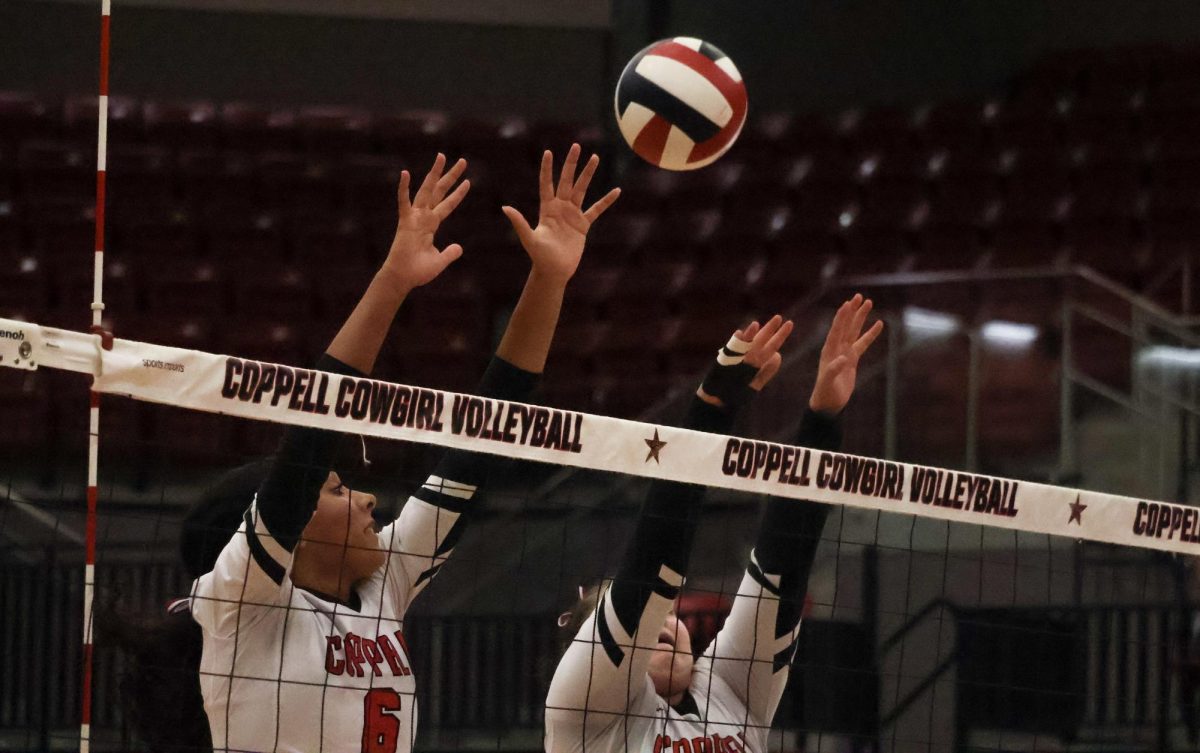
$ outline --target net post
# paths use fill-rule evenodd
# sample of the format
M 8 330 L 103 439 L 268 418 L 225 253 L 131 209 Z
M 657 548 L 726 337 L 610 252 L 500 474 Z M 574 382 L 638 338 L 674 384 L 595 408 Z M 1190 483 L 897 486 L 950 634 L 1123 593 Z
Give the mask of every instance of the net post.
M 90 751 L 93 654 L 93 604 L 95 580 L 96 517 L 99 433 L 99 394 L 93 387 L 89 397 L 89 426 L 87 500 L 83 600 L 83 613 L 80 739 L 79 746 L 80 753 Z M 97 143 L 97 159 L 93 269 L 92 332 L 101 334 L 102 344 L 107 350 L 112 348 L 112 336 L 103 331 L 103 267 L 105 226 L 107 139 L 108 113 L 111 0 L 101 0 L 101 11 Z

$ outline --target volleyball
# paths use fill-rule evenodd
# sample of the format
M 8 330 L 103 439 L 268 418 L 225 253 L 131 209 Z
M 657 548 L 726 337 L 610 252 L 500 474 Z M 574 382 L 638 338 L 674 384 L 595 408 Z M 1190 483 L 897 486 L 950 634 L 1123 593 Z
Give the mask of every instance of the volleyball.
M 633 57 L 621 73 L 615 93 L 615 112 L 621 134 L 634 152 L 651 164 L 670 170 L 693 170 L 710 164 L 726 153 L 736 140 L 745 122 L 748 105 L 747 95 L 741 75 L 731 59 L 712 44 L 692 37 L 676 37 L 654 43 Z

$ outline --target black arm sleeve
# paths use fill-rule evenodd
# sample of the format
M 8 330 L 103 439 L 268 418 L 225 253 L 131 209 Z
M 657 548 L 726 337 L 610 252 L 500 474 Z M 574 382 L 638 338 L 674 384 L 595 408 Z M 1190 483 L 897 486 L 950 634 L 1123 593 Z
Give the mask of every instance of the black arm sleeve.
M 633 634 L 651 593 L 656 592 L 672 601 L 677 596 L 686 570 L 699 516 L 700 502 L 705 491 L 703 486 L 655 479 L 650 485 L 639 515 L 633 536 L 623 558 L 610 592 L 613 609 L 627 634 Z M 728 432 L 735 417 L 730 409 L 716 407 L 694 397 L 683 420 L 684 428 L 723 434 Z M 668 580 L 662 577 L 664 566 L 676 576 Z
M 539 384 L 541 375 L 523 370 L 498 356 L 493 356 L 476 389 L 475 394 L 484 397 L 516 402 L 528 402 Z M 454 449 L 446 451 L 440 459 L 434 472 L 436 476 L 479 487 L 484 482 L 491 467 L 502 459 L 495 456 Z M 427 500 L 436 504 L 437 500 Z
M 795 499 L 770 497 L 755 546 L 757 564 L 763 572 L 780 577 L 779 594 L 781 601 L 776 635 L 788 632 L 800 619 L 809 576 L 824 525 L 832 506 Z M 796 445 L 821 450 L 838 450 L 841 444 L 841 425 L 838 417 L 806 409 L 796 441 Z
M 258 512 L 267 528 L 278 542 L 289 551 L 293 550 L 316 507 L 321 486 L 328 476 L 338 443 L 344 434 L 337 432 L 290 425 L 284 433 L 267 475 L 259 489 L 257 499 Z M 366 377 L 363 373 L 325 353 L 318 361 L 315 368 L 322 371 L 357 377 Z

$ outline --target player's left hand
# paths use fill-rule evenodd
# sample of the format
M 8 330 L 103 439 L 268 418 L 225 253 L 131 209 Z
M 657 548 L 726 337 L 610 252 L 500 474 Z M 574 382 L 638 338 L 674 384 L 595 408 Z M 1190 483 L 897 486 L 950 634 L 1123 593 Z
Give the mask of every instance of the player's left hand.
M 834 414 L 840 413 L 849 401 L 854 391 L 859 360 L 883 330 L 883 321 L 877 321 L 863 334 L 863 327 L 872 308 L 872 301 L 856 293 L 853 298 L 843 303 L 835 315 L 820 355 L 817 377 L 809 403 L 811 410 Z
M 531 227 L 523 215 L 511 206 L 503 206 L 502 210 L 511 223 L 523 247 L 530 257 L 535 272 L 563 285 L 573 276 L 581 260 L 587 233 L 592 225 L 618 198 L 621 189 L 614 188 L 585 211 L 582 207 L 585 194 L 599 164 L 599 157 L 593 154 L 576 180 L 575 173 L 581 150 L 579 144 L 573 144 L 568 153 L 556 188 L 553 182 L 553 156 L 549 150 L 544 152 L 541 163 L 539 181 L 540 206 L 537 228 Z

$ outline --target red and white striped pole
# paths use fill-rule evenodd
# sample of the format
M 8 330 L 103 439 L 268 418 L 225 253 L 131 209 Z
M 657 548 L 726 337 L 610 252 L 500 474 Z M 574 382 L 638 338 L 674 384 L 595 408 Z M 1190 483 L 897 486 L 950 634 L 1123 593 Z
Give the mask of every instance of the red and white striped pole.
M 90 389 L 85 569 L 84 583 L 81 723 L 79 752 L 86 753 L 90 750 L 93 652 L 93 603 L 95 579 L 96 522 L 99 433 L 99 393 Z M 110 26 L 111 0 L 102 0 L 101 36 L 100 43 L 96 197 L 95 212 L 94 274 L 91 331 L 100 335 L 104 347 L 111 347 L 111 336 L 103 331 L 103 270 L 106 196 L 106 164 L 109 88 Z

